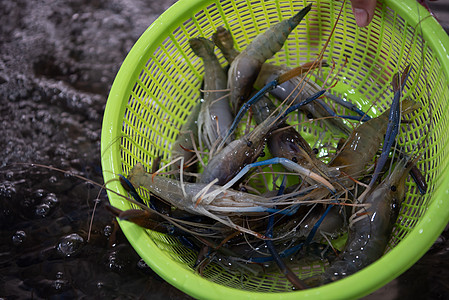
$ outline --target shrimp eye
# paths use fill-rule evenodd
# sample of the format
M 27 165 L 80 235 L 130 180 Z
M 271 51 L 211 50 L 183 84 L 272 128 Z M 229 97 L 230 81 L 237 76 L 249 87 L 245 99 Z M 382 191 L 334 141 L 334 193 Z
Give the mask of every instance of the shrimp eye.
M 292 157 L 291 160 L 295 163 L 299 162 L 297 161 L 299 160 L 295 157 Z
M 312 149 L 314 154 L 318 154 L 318 152 L 319 152 L 317 148 L 314 148 Z
M 265 157 L 265 152 L 262 151 L 259 156 L 260 157 Z
M 254 144 L 253 143 L 252 141 L 247 141 L 247 146 L 250 147 Z
M 395 192 L 397 189 L 397 187 L 393 185 L 390 187 L 391 191 Z
M 307 116 L 308 119 L 313 119 L 313 115 L 310 113 L 308 113 Z

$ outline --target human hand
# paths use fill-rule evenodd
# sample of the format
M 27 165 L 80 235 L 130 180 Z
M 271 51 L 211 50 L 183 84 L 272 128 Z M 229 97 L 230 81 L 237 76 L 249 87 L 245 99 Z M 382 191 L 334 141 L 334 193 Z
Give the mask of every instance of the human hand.
M 363 27 L 368 26 L 371 21 L 373 17 L 376 4 L 377 0 L 350 0 L 352 5 L 352 7 L 356 22 L 358 26 Z

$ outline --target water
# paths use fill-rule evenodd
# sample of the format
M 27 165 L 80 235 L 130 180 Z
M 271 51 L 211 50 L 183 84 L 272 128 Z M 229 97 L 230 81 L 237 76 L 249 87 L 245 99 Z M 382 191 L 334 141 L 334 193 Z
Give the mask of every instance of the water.
M 96 182 L 102 182 L 100 162 L 100 136 L 102 116 L 109 88 L 126 54 L 143 31 L 174 1 L 137 0 L 85 1 L 80 0 L 64 1 L 49 0 L 35 1 L 1 0 L 0 5 L 0 123 L 0 292 L 0 298 L 13 299 L 85 298 L 125 298 L 180 299 L 189 297 L 167 283 L 148 268 L 131 247 L 111 216 L 104 208 L 108 196 L 97 187 L 75 178 L 74 174 L 82 175 Z M 372 299 L 378 297 L 397 299 L 412 296 L 423 298 L 449 298 L 449 230 L 446 230 L 430 251 L 414 266 L 402 276 L 368 297 Z M 50 165 L 67 170 L 69 175 L 31 165 L 30 163 Z M 89 223 L 96 201 L 98 203 L 90 239 L 88 240 Z
M 100 135 L 102 118 L 108 92 L 118 69 L 126 54 L 139 36 L 173 1 L 5 1 L 0 1 L 0 97 L 1 101 L 0 168 L 0 298 L 13 299 L 86 298 L 138 298 L 150 295 L 155 299 L 170 299 L 189 298 L 163 280 L 146 266 L 128 243 L 112 217 L 104 208 L 108 196 L 96 187 L 72 176 L 34 166 L 29 163 L 38 163 L 57 167 L 102 183 L 100 160 Z M 89 242 L 88 235 L 90 219 L 97 197 L 99 201 Z

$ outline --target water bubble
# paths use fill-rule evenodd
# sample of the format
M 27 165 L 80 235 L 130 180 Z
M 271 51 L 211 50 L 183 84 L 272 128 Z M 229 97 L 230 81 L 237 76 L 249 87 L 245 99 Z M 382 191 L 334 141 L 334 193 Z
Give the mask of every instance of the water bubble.
M 0 185 L 0 196 L 7 198 L 11 198 L 16 194 L 16 190 L 14 185 L 10 182 L 5 182 L 1 184 Z
M 55 205 L 59 203 L 59 201 L 54 193 L 49 193 L 44 199 L 42 203 L 45 204 L 47 204 L 50 208 L 55 206 Z
M 23 242 L 26 238 L 26 233 L 23 231 L 16 231 L 12 238 L 13 243 L 16 247 L 17 246 L 23 243 Z
M 84 242 L 84 239 L 79 235 L 75 233 L 66 236 L 62 238 L 57 247 L 57 251 L 64 256 L 69 257 L 75 255 L 81 248 Z
M 36 216 L 38 216 L 44 218 L 47 216 L 50 211 L 51 207 L 47 204 L 44 203 L 37 206 L 36 207 L 35 212 Z
M 140 259 L 137 263 L 137 268 L 142 270 L 146 270 L 150 268 L 149 267 L 143 259 Z
M 65 281 L 61 280 L 55 280 L 53 284 L 54 288 L 57 290 L 61 290 L 63 287 L 65 283 Z
M 52 176 L 49 178 L 49 182 L 52 183 L 52 184 L 57 182 L 57 177 L 56 176 Z
M 98 282 L 97 285 L 98 290 L 99 289 L 103 288 L 104 284 L 103 282 Z
M 112 270 L 117 271 L 121 271 L 125 266 L 123 260 L 122 262 L 118 256 L 118 255 L 117 251 L 114 251 L 110 253 L 107 259 L 107 267 Z
M 33 192 L 33 198 L 38 199 L 38 198 L 42 198 L 44 195 L 44 190 L 42 189 L 37 189 L 37 190 Z
M 112 234 L 112 226 L 108 225 L 107 224 L 104 228 L 104 234 L 107 238 L 108 237 Z
M 56 279 L 62 279 L 63 277 L 63 272 L 57 272 L 56 275 Z

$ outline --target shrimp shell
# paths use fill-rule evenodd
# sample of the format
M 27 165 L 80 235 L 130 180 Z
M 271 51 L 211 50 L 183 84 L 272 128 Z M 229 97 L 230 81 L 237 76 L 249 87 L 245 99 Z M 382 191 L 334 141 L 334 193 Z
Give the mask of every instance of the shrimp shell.
M 387 128 L 388 123 L 389 109 L 379 116 L 363 123 L 354 130 L 343 147 L 332 160 L 329 165 L 338 168 L 346 174 L 352 177 L 357 177 L 361 176 L 366 167 L 372 160 L 379 148 Z M 402 114 L 404 115 L 412 112 L 420 107 L 420 104 L 410 99 L 404 99 L 402 102 Z M 346 180 L 345 185 L 349 186 L 352 185 L 352 180 Z
M 411 166 L 407 167 L 408 159 L 402 159 L 397 164 L 392 173 L 379 184 L 376 188 L 372 189 L 362 203 L 366 206 L 357 213 L 367 216 L 354 223 L 349 232 L 348 240 L 346 244 L 345 249 L 337 261 L 333 262 L 323 275 L 324 283 L 328 283 L 350 275 L 367 266 L 381 257 L 384 252 L 400 210 L 401 205 L 405 197 L 405 181 Z
M 203 141 L 210 150 L 218 138 L 223 139 L 226 135 L 233 121 L 233 116 L 229 104 L 228 92 L 226 91 L 227 83 L 227 76 L 214 53 L 214 43 L 202 37 L 189 40 L 189 44 L 196 55 L 202 58 L 204 66 L 204 101 L 201 106 L 201 110 L 199 114 L 198 121 L 199 138 Z
M 234 114 L 238 111 L 242 103 L 247 99 L 253 88 L 253 85 L 264 62 L 271 57 L 282 48 L 288 36 L 291 32 L 311 9 L 311 4 L 304 8 L 294 16 L 272 26 L 266 31 L 255 38 L 233 61 L 230 68 L 228 76 L 228 87 L 231 92 L 230 100 Z

